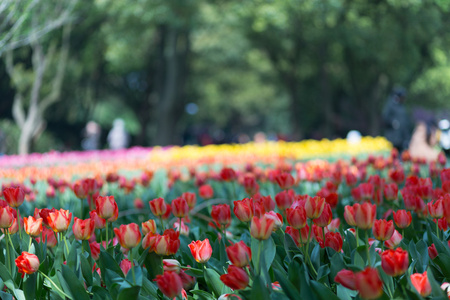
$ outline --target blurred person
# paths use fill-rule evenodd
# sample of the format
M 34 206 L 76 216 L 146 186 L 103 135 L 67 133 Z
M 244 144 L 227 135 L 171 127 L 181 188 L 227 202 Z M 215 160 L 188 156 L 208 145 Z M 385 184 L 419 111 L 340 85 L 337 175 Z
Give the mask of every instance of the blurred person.
M 125 128 L 125 121 L 119 118 L 114 120 L 112 129 L 110 131 L 108 135 L 107 139 L 109 146 L 110 149 L 115 150 L 124 149 L 128 147 L 129 141 L 129 136 Z
M 393 91 L 384 107 L 382 114 L 382 117 L 385 129 L 385 136 L 393 145 L 396 148 L 401 152 L 409 147 L 408 146 L 411 134 L 411 125 L 410 118 L 408 114 L 404 105 L 406 98 L 406 90 L 401 87 L 396 87 Z
M 411 139 L 409 146 L 409 150 L 411 157 L 425 159 L 429 162 L 436 161 L 440 152 L 436 147 L 438 143 L 437 132 L 437 128 L 436 124 L 432 121 L 425 122 L 421 120 L 416 126 Z
M 266 142 L 267 138 L 266 140 L 266 134 L 263 132 L 259 132 L 255 133 L 253 138 L 255 143 L 262 143 Z
M 81 144 L 83 150 L 95 150 L 99 149 L 101 130 L 100 126 L 94 121 L 89 121 L 86 125 L 83 134 L 84 137 Z
M 441 119 L 438 124 L 441 133 L 440 135 L 439 142 L 441 147 L 444 151 L 447 156 L 450 155 L 450 121 L 446 119 Z

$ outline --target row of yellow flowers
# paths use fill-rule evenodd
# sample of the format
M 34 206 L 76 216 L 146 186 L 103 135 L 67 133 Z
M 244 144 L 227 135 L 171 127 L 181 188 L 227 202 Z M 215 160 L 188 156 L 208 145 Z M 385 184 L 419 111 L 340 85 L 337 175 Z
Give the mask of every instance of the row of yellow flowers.
M 150 170 L 155 171 L 162 168 L 167 169 L 182 167 L 196 167 L 203 164 L 240 165 L 257 162 L 266 163 L 276 163 L 283 159 L 302 160 L 316 158 L 323 158 L 338 157 L 344 155 L 352 156 L 361 154 L 388 151 L 392 150 L 392 146 L 384 137 L 363 137 L 359 143 L 350 143 L 342 139 L 317 141 L 313 140 L 306 140 L 298 142 L 274 142 L 199 146 L 188 146 L 164 148 L 159 147 L 149 148 L 148 156 L 141 158 L 127 157 L 127 151 L 123 152 L 123 156 L 113 160 L 80 162 L 72 164 L 38 165 L 26 166 L 18 168 L 8 168 L 0 169 L 0 178 L 13 180 L 21 182 L 28 178 L 44 179 L 51 177 L 69 180 L 74 176 L 103 175 L 110 172 L 141 170 Z

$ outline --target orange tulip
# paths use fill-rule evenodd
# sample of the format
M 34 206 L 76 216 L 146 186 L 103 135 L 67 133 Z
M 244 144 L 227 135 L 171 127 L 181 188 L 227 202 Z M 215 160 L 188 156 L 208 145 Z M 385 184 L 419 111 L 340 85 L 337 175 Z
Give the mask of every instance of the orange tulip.
M 118 228 L 114 228 L 114 232 L 119 241 L 120 245 L 124 248 L 129 249 L 136 247 L 140 243 L 141 239 L 141 234 L 139 230 L 139 226 L 135 223 L 131 223 L 127 225 L 122 225 Z
M 212 254 L 212 248 L 209 242 L 209 239 L 204 239 L 206 240 L 200 241 L 201 240 L 193 241 L 188 245 L 191 251 L 191 253 L 195 260 L 200 263 L 206 263 L 210 258 Z

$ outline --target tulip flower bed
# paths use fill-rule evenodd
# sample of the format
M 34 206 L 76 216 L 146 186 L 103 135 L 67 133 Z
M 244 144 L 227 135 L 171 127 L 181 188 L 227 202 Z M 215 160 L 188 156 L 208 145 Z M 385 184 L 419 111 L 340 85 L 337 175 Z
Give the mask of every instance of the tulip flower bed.
M 330 162 L 322 160 L 300 161 L 288 155 L 274 160 L 255 160 L 244 164 L 217 166 L 206 164 L 177 168 L 175 163 L 166 168 L 149 170 L 145 165 L 139 174 L 134 170 L 119 174 L 108 169 L 104 173 L 67 180 L 48 175 L 4 181 L 0 203 L 0 227 L 2 231 L 0 246 L 0 299 L 298 299 L 448 299 L 450 275 L 450 250 L 448 225 L 450 221 L 450 171 L 442 154 L 436 162 L 412 160 L 406 151 L 400 157 L 394 149 L 390 155 Z

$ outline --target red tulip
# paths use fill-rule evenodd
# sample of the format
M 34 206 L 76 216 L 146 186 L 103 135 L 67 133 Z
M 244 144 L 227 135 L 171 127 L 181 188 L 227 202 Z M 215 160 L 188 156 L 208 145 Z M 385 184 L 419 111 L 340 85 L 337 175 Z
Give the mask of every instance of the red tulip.
M 149 202 L 150 208 L 154 216 L 161 216 L 165 214 L 167 209 L 167 205 L 164 200 L 163 198 L 157 198 Z
M 376 240 L 383 241 L 389 240 L 392 236 L 394 232 L 394 225 L 392 220 L 386 221 L 388 220 L 382 219 L 380 220 L 376 220 L 373 225 L 372 232 Z
M 55 232 L 63 232 L 67 230 L 70 224 L 72 217 L 72 213 L 71 213 L 67 210 L 60 209 L 59 211 L 50 212 L 48 215 L 47 220 L 49 227 Z
M 138 246 L 141 240 L 141 234 L 139 230 L 139 226 L 135 223 L 131 223 L 127 225 L 122 225 L 118 228 L 114 228 L 114 232 L 119 241 L 120 244 L 123 248 L 130 249 L 135 247 Z
M 344 218 L 346 221 L 348 225 L 352 226 L 356 226 L 356 223 L 354 206 L 347 205 L 344 209 Z
M 245 222 L 249 222 L 253 216 L 253 204 L 252 199 L 246 198 L 242 199 L 244 200 L 237 201 L 233 201 L 234 205 L 234 207 L 233 211 L 236 216 L 240 221 Z
M 349 173 L 346 174 L 345 177 L 346 184 L 350 187 L 355 186 L 357 182 L 358 179 L 355 174 L 349 172 Z
M 94 241 L 95 242 L 90 242 L 89 244 L 92 256 L 92 257 L 94 260 L 98 260 L 100 253 L 100 244 Z
M 410 225 L 412 221 L 412 217 L 410 212 L 405 210 L 398 210 L 396 213 L 394 210 L 393 215 L 393 217 L 394 221 L 397 226 L 397 227 L 402 229 L 406 228 Z
M 384 187 L 384 195 L 386 199 L 386 200 L 391 201 L 396 200 L 398 197 L 398 187 L 396 183 L 391 183 L 389 184 L 385 184 Z
M 23 278 L 25 274 L 32 274 L 38 271 L 40 264 L 38 257 L 36 255 L 26 252 L 22 252 L 22 254 L 15 259 L 15 263 L 18 268 L 18 272 L 22 274 L 22 278 Z
M 251 252 L 251 248 L 246 245 L 243 241 L 239 241 L 241 242 L 236 243 L 233 245 L 226 248 L 226 252 L 228 257 L 232 264 L 236 266 L 241 268 L 246 266 L 250 263 L 252 255 Z
M 273 228 L 275 224 L 274 220 L 266 217 L 266 216 L 261 217 L 263 218 L 253 217 L 252 219 L 250 232 L 252 237 L 253 237 L 259 240 L 265 240 L 269 238 L 273 230 Z
M 427 204 L 428 210 L 428 212 L 431 218 L 438 219 L 442 218 L 444 214 L 444 210 L 442 198 L 433 202 L 435 203 L 431 202 Z
M 410 279 L 412 284 L 422 297 L 426 297 L 431 294 L 431 286 L 427 276 L 427 272 L 426 270 L 423 274 L 417 273 L 410 275 Z
M 295 183 L 295 180 L 293 176 L 289 173 L 281 173 L 276 176 L 275 179 L 277 183 L 280 187 L 282 189 L 288 189 L 292 187 Z
M 3 189 L 3 195 L 5 199 L 9 206 L 15 208 L 19 207 L 23 203 L 25 198 L 25 194 L 24 190 L 20 187 L 10 187 Z
M 211 216 L 216 224 L 218 228 L 224 229 L 230 226 L 231 222 L 231 213 L 230 206 L 227 204 L 220 204 L 218 205 L 212 206 Z
M 201 240 L 193 241 L 188 245 L 191 251 L 191 253 L 195 260 L 200 263 L 206 263 L 210 258 L 212 254 L 212 248 L 209 242 L 209 239 L 204 239 L 206 240 L 200 241 Z
M 356 284 L 356 278 L 354 272 L 350 270 L 342 269 L 344 270 L 339 271 L 335 277 L 334 280 L 335 282 L 340 284 L 346 288 L 353 290 L 355 290 L 357 289 Z
M 305 205 L 305 209 L 307 217 L 311 219 L 315 219 L 319 217 L 322 213 L 324 209 L 325 205 L 325 199 L 321 197 L 315 196 L 315 197 L 307 199 Z
M 384 242 L 384 245 L 390 249 L 394 249 L 395 248 L 399 245 L 403 238 L 401 234 L 396 230 L 394 230 L 394 232 L 391 238 L 388 240 Z
M 271 212 L 266 212 L 264 215 L 266 218 L 271 219 L 274 221 L 274 226 L 272 230 L 275 231 L 282 227 L 283 223 L 283 219 L 282 215 L 273 211 L 269 211 Z
M 387 275 L 395 277 L 404 274 L 409 267 L 409 263 L 408 252 L 400 248 L 395 249 L 397 250 L 385 250 L 381 255 L 381 265 L 383 270 Z
M 163 268 L 164 272 L 168 272 L 168 271 L 177 273 L 178 274 L 180 273 L 181 269 L 181 265 L 179 261 L 175 259 L 163 259 Z
M 144 236 L 149 232 L 156 233 L 157 231 L 156 223 L 155 220 L 151 219 L 147 220 L 149 221 L 144 222 L 141 224 L 142 230 Z
M 362 271 L 355 274 L 356 287 L 360 294 L 361 298 L 368 299 L 376 299 L 381 296 L 383 292 L 382 288 L 383 286 L 383 282 L 380 278 L 377 270 L 370 267 L 368 267 Z
M 162 275 L 157 275 L 155 280 L 159 289 L 163 294 L 171 299 L 177 297 L 181 292 L 183 288 L 183 284 L 181 279 L 179 275 L 177 273 L 173 272 L 164 272 L 164 274 Z
M 185 199 L 188 205 L 190 211 L 191 210 L 194 208 L 197 201 L 196 196 L 196 194 L 191 192 L 186 192 L 182 194 L 181 197 Z
M 15 219 L 14 215 L 11 208 L 8 206 L 6 207 L 0 207 L 0 228 L 9 228 L 12 226 Z
M 184 289 L 189 290 L 194 286 L 196 282 L 196 278 L 188 275 L 182 270 L 181 270 L 179 274 L 180 277 L 182 281 L 183 287 Z M 189 265 L 188 266 L 189 268 Z
M 364 230 L 372 228 L 375 219 L 376 213 L 376 205 L 373 205 L 367 202 L 366 202 L 362 204 L 361 205 L 357 203 L 353 205 L 355 214 L 356 226 L 359 228 Z
M 178 218 L 182 218 L 189 214 L 189 207 L 187 201 L 183 198 L 179 197 L 179 198 L 174 199 L 171 204 L 172 212 L 174 216 Z
M 263 205 L 265 211 L 270 211 L 275 209 L 275 203 L 271 197 L 270 195 L 266 196 L 262 196 L 258 193 L 255 195 L 254 195 L 252 199 L 254 204 L 257 203 L 259 203 Z
M 234 290 L 238 290 L 245 289 L 248 285 L 249 281 L 249 277 L 246 271 L 243 269 L 233 265 L 229 265 L 228 268 L 228 273 L 220 276 L 220 280 L 227 286 Z
M 117 210 L 117 215 L 118 213 L 118 209 L 117 204 L 114 198 L 114 196 L 100 196 L 95 199 L 96 211 L 99 217 L 105 219 L 109 222 L 111 222 L 110 218 L 114 219 Z
M 403 170 L 401 169 L 396 169 L 398 170 L 393 169 L 391 170 L 390 170 L 388 175 L 391 180 L 398 184 L 399 184 L 403 183 L 405 179 L 405 175 Z
M 89 240 L 95 229 L 95 224 L 94 220 L 90 219 L 83 220 L 76 217 L 74 219 L 74 223 L 72 227 L 74 235 L 77 240 Z
M 333 215 L 332 216 L 331 206 L 327 203 L 326 202 L 323 210 L 319 217 L 313 220 L 313 221 L 315 225 L 320 227 L 324 227 L 328 226 L 331 222 Z
M 434 243 L 432 245 L 428 247 L 428 251 L 429 257 L 430 257 L 432 261 L 433 260 L 438 256 L 438 253 Z
M 173 227 L 175 230 L 180 232 L 180 234 L 187 236 L 189 235 L 189 228 L 181 219 L 181 226 L 180 228 L 180 223 L 178 220 L 174 222 Z
M 163 256 L 173 255 L 177 252 L 180 246 L 180 242 L 179 238 L 180 232 L 176 232 L 172 229 L 169 229 L 165 230 L 163 235 L 156 235 L 156 239 L 152 248 L 151 247 L 151 251 L 155 251 L 158 255 L 165 255 Z M 153 242 L 151 238 L 150 240 L 151 244 Z M 151 235 L 150 232 L 147 236 Z
M 309 226 L 307 225 L 300 230 L 292 228 L 294 227 L 288 226 L 286 228 L 285 233 L 290 235 L 298 247 L 299 247 L 307 242 L 309 234 Z M 312 239 L 312 235 L 310 238 L 310 242 Z M 300 238 L 300 234 L 299 231 L 301 232 L 301 236 Z
M 243 185 L 245 190 L 248 195 L 252 196 L 259 192 L 259 185 L 256 181 L 256 178 L 252 175 L 246 175 L 243 180 Z
M 292 205 L 295 199 L 295 192 L 292 190 L 284 190 L 276 195 L 275 198 L 276 203 L 278 207 L 281 211 L 285 211 L 284 210 Z
M 226 168 L 226 167 L 222 169 L 220 173 L 220 178 L 224 181 L 231 181 L 235 180 L 237 176 L 235 171 L 231 168 Z
M 214 193 L 214 192 L 211 186 L 207 184 L 205 184 L 199 187 L 199 193 L 200 197 L 204 198 L 205 199 L 211 199 L 213 197 Z
M 43 227 L 42 234 L 42 243 L 47 243 L 47 247 L 48 247 L 52 248 L 56 246 L 57 242 L 57 240 L 53 231 L 52 230 L 47 228 L 48 227 Z M 39 243 L 41 242 L 41 238 L 39 237 L 35 237 L 36 241 Z
M 339 252 L 342 250 L 343 244 L 343 240 L 341 234 L 338 232 L 327 232 L 325 235 L 325 241 L 324 245 L 325 247 L 329 247 L 333 249 L 337 252 Z
M 307 219 L 306 214 L 304 207 L 300 206 L 298 206 L 294 208 L 287 208 L 286 211 L 286 218 L 288 222 L 292 227 L 296 229 L 300 229 L 306 226 Z
M 130 270 L 132 266 L 131 267 L 131 262 L 127 259 L 123 259 L 120 263 L 120 265 L 119 263 L 120 268 L 125 276 L 126 276 L 129 271 Z
M 42 226 L 43 219 L 41 218 L 40 218 L 36 220 L 34 217 L 31 216 L 27 218 L 23 218 L 24 222 L 24 227 L 27 234 L 32 237 L 36 237 L 40 235 L 42 231 L 43 227 Z

